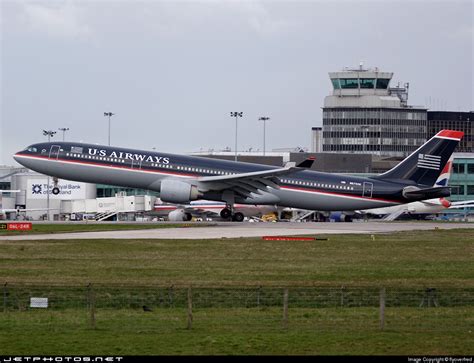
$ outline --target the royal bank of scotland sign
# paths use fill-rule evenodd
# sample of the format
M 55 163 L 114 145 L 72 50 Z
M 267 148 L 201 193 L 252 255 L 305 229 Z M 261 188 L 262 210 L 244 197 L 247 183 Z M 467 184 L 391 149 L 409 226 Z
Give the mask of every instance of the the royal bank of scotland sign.
M 53 181 L 54 180 L 50 179 L 49 190 L 50 198 L 57 199 L 65 200 L 82 199 L 86 198 L 86 185 L 83 183 L 63 180 L 59 180 L 58 187 L 60 189 L 60 193 L 57 195 L 53 195 L 52 190 L 54 187 Z M 47 198 L 48 192 L 48 188 L 47 179 L 29 179 L 27 185 L 27 199 L 43 199 Z

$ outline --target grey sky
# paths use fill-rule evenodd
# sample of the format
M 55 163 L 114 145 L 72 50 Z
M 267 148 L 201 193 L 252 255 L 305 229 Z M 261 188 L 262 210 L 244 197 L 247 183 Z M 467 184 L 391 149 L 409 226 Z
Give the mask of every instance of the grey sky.
M 244 117 L 239 120 L 239 149 L 262 148 L 262 124 L 257 121 L 260 116 L 272 117 L 267 127 L 267 149 L 298 146 L 309 147 L 311 127 L 321 125 L 323 99 L 332 90 L 327 73 L 364 62 L 365 66 L 396 72 L 392 82 L 410 82 L 409 103 L 440 109 L 469 111 L 473 109 L 473 6 L 471 1 L 374 1 L 370 2 L 350 1 L 104 1 L 1 1 L 1 83 L 0 164 L 14 165 L 12 154 L 27 145 L 45 140 L 41 133 L 42 128 L 70 127 L 67 140 L 107 144 L 107 118 L 102 115 L 105 110 L 117 113 L 112 119 L 112 145 L 183 153 L 202 149 L 233 147 L 235 121 L 228 115 L 232 111 L 244 111 Z M 55 139 L 62 139 L 59 131 Z

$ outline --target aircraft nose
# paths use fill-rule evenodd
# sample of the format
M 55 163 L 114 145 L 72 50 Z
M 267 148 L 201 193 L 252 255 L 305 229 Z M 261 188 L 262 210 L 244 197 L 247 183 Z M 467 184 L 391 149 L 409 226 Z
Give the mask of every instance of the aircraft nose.
M 13 155 L 13 159 L 18 163 L 21 165 L 26 166 L 24 165 L 25 163 L 25 158 L 22 158 L 21 153 L 21 152 L 17 152 L 17 153 Z

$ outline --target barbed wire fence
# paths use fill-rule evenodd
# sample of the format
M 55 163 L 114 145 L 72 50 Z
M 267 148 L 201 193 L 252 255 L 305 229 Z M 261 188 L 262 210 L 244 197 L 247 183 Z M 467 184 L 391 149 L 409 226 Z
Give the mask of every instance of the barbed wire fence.
M 266 286 L 244 287 L 140 286 L 119 286 L 92 284 L 83 286 L 25 285 L 4 283 L 2 292 L 3 312 L 0 316 L 3 325 L 25 324 L 51 328 L 72 329 L 78 328 L 97 329 L 114 329 L 118 323 L 122 329 L 150 332 L 159 332 L 174 329 L 184 329 L 275 331 L 295 330 L 320 332 L 331 331 L 402 331 L 406 332 L 429 331 L 474 331 L 474 288 L 447 288 L 347 287 L 316 286 L 312 287 L 270 287 Z

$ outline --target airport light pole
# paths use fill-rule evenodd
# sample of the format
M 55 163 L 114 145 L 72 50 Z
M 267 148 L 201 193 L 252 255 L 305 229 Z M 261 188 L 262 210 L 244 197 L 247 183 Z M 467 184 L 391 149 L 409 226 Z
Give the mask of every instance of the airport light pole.
M 259 121 L 263 121 L 263 126 L 264 124 L 263 131 L 264 129 L 263 136 L 263 156 L 265 156 L 266 144 L 265 140 L 266 138 L 266 121 L 270 120 L 270 118 L 268 117 L 261 117 L 260 116 Z
M 63 141 L 65 141 L 65 135 L 66 131 L 69 131 L 69 128 L 58 128 L 58 130 L 62 131 L 63 135 Z
M 237 126 L 238 118 L 243 116 L 243 112 L 230 112 L 230 116 L 233 117 L 235 117 L 235 152 L 235 156 L 234 160 L 237 161 Z
M 111 143 L 110 141 L 111 125 L 111 117 L 116 114 L 109 112 L 104 112 L 104 116 L 107 116 L 108 118 L 108 144 L 110 147 Z
M 48 175 L 47 180 L 47 186 L 46 190 L 47 196 L 47 213 L 46 213 L 48 222 L 50 219 L 50 192 L 49 188 L 50 184 L 50 178 Z M 43 135 L 48 137 L 48 143 L 50 142 L 51 138 L 52 137 L 57 133 L 56 131 L 48 130 L 43 130 Z
M 48 130 L 43 130 L 43 134 L 44 136 L 48 136 L 48 142 L 50 142 L 51 138 L 52 137 L 57 133 L 56 131 Z

